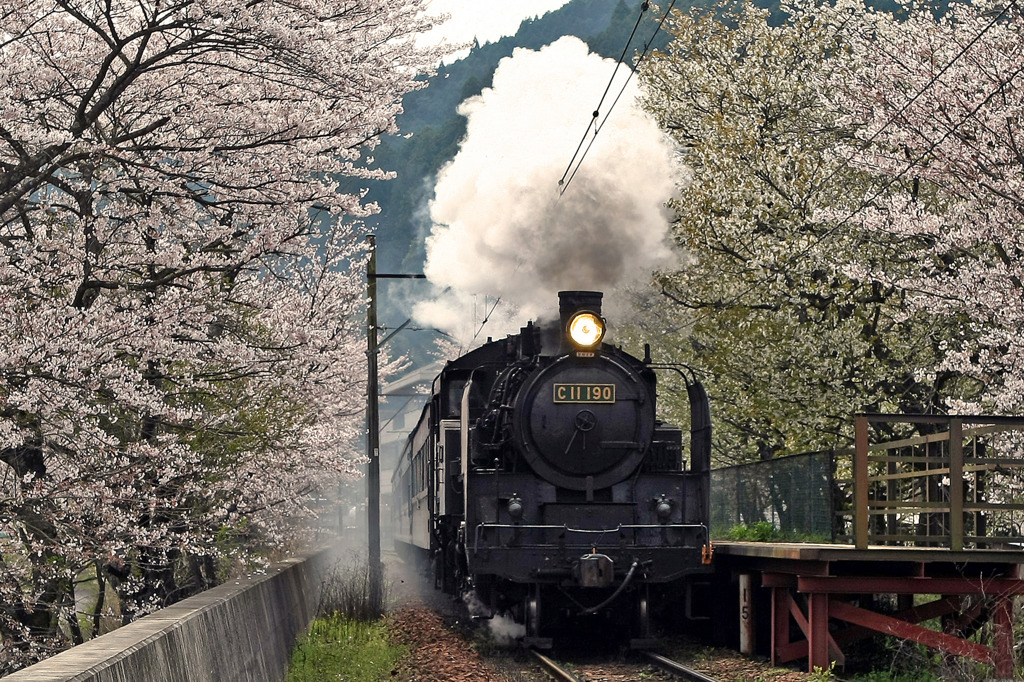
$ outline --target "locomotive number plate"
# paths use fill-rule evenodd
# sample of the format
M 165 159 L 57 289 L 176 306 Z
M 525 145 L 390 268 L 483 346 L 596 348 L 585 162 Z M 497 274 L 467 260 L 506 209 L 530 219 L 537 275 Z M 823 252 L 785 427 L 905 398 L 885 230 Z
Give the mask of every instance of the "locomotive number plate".
M 553 403 L 615 403 L 616 397 L 615 384 L 572 383 L 574 384 L 557 383 L 553 384 Z

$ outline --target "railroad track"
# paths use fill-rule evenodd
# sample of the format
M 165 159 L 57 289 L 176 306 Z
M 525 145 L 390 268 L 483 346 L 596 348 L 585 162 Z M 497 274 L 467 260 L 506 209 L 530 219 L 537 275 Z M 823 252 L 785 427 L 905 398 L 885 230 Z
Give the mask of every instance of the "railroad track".
M 540 664 L 544 670 L 556 680 L 560 682 L 579 682 L 579 680 L 571 673 L 560 666 L 554 661 L 535 649 L 531 649 L 531 652 Z
M 641 652 L 650 662 L 668 672 L 689 682 L 718 682 L 715 679 L 696 671 L 692 670 L 673 660 L 651 652 Z M 531 652 L 542 668 L 558 682 L 579 682 L 579 678 L 545 655 L 535 650 L 531 650 Z
M 651 652 L 642 652 L 651 662 L 664 670 L 691 682 L 718 682 L 713 678 L 709 677 L 699 672 L 690 669 L 675 661 Z

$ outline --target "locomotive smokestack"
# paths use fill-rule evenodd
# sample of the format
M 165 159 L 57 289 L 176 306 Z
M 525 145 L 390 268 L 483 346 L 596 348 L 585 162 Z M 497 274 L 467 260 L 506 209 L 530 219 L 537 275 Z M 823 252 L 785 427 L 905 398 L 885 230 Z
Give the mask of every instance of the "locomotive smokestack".
M 603 293 L 592 291 L 560 291 L 559 300 L 561 327 L 563 331 L 574 313 L 584 310 L 592 312 L 600 316 L 601 312 Z

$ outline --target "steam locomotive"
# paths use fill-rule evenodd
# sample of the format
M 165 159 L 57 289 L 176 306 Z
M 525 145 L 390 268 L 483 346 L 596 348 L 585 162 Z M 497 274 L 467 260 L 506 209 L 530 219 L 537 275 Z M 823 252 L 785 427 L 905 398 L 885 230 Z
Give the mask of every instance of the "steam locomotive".
M 437 587 L 454 594 L 471 588 L 493 614 L 510 614 L 525 627 L 526 644 L 549 648 L 554 634 L 583 619 L 629 624 L 632 643 L 639 647 L 650 637 L 650 606 L 661 592 L 677 592 L 689 575 L 710 571 L 711 549 L 707 528 L 711 423 L 707 395 L 699 382 L 687 380 L 691 411 L 690 466 L 684 466 L 681 430 L 656 419 L 656 376 L 648 347 L 642 360 L 603 342 L 606 324 L 601 314 L 601 292 L 569 291 L 560 293 L 559 323 L 547 326 L 528 323 L 518 334 L 486 344 L 448 363 L 433 383 L 430 398 L 394 469 L 392 509 L 396 550 L 407 560 L 429 561 Z

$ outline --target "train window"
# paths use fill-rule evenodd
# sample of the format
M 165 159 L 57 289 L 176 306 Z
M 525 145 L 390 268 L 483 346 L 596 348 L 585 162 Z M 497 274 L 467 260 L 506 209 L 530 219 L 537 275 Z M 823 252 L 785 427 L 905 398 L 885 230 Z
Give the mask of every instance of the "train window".
M 458 461 L 462 457 L 461 448 L 461 431 L 457 428 L 450 428 L 445 430 L 444 441 L 445 439 L 445 458 L 446 462 Z
M 461 406 L 462 396 L 466 382 L 463 380 L 454 380 L 449 383 L 446 399 L 445 412 L 445 417 L 458 417 L 461 413 Z
M 424 486 L 424 477 L 422 472 L 423 466 L 423 455 L 422 450 L 416 452 L 413 458 L 413 464 L 412 468 L 413 478 L 413 492 L 414 496 L 420 492 Z
M 428 458 L 429 446 L 425 443 L 416 453 L 413 458 L 413 477 L 414 475 L 413 486 L 414 494 L 418 494 L 424 490 L 427 486 L 427 482 L 429 479 L 428 472 L 429 456 Z

